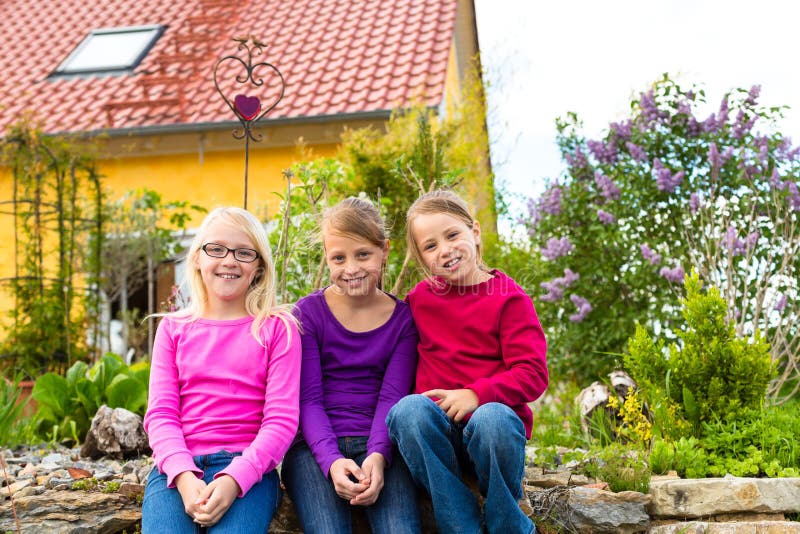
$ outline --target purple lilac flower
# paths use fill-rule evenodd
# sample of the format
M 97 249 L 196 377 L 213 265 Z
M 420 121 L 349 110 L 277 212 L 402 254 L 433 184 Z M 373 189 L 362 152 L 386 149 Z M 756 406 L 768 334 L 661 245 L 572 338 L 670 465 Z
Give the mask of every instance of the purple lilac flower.
M 701 127 L 702 131 L 708 133 L 712 133 L 717 131 L 719 125 L 716 120 L 716 116 L 713 112 L 709 117 L 702 122 Z
M 794 211 L 800 211 L 800 193 L 798 189 L 797 183 L 793 182 L 785 182 L 785 187 L 789 192 L 789 202 L 791 206 Z
M 620 197 L 621 192 L 618 186 L 616 186 L 612 180 L 598 171 L 595 174 L 595 183 L 601 194 L 607 201 L 615 200 Z
M 687 123 L 687 137 L 695 137 L 699 134 L 702 129 L 702 125 L 697 120 L 694 116 L 690 116 Z
M 660 271 L 660 275 L 670 282 L 677 283 L 683 282 L 685 276 L 685 272 L 682 266 L 678 265 L 677 267 L 671 269 L 667 267 L 663 267 Z
M 786 294 L 782 294 L 778 299 L 775 304 L 773 308 L 774 310 L 779 312 L 779 314 L 783 312 L 787 303 L 787 296 Z
M 568 164 L 572 167 L 579 168 L 583 168 L 588 166 L 588 161 L 585 156 L 580 147 L 576 147 L 574 155 L 569 154 L 565 154 L 564 156 Z
M 648 122 L 656 121 L 660 118 L 661 114 L 658 109 L 656 103 L 654 96 L 654 92 L 652 90 L 646 93 L 642 93 L 640 99 L 640 104 L 644 118 Z
M 720 155 L 716 143 L 713 142 L 709 144 L 708 155 L 708 160 L 711 165 L 712 169 L 718 169 L 721 167 L 720 162 Z
M 689 101 L 683 100 L 678 103 L 677 110 L 677 114 L 682 114 L 687 116 L 691 115 L 691 106 Z
M 654 251 L 646 244 L 642 244 L 640 247 L 641 252 L 644 258 L 649 261 L 651 265 L 656 265 L 661 262 L 662 256 Z
M 611 164 L 615 162 L 617 158 L 617 150 L 616 145 L 612 142 L 607 142 L 591 140 L 586 142 L 590 151 L 598 161 L 602 163 Z
M 616 222 L 616 217 L 612 214 L 601 209 L 598 209 L 597 212 L 598 219 L 604 224 L 612 224 Z
M 588 314 L 592 311 L 592 307 L 588 300 L 578 295 L 574 294 L 569 298 L 578 309 L 578 312 L 570 316 L 570 321 L 575 322 L 579 322 L 583 321 Z
M 631 135 L 631 124 L 632 124 L 630 120 L 626 120 L 618 123 L 613 121 L 610 126 L 610 129 L 615 132 L 617 136 L 623 139 L 628 139 Z
M 561 208 L 562 189 L 560 186 L 556 185 L 547 190 L 542 197 L 539 205 L 541 210 L 545 213 L 552 215 L 556 215 L 560 214 Z
M 761 89 L 761 85 L 753 85 L 749 91 L 747 99 L 745 100 L 745 104 L 751 105 L 751 106 L 755 105 L 760 94 Z
M 734 138 L 739 139 L 743 137 L 745 133 L 751 130 L 756 121 L 757 116 L 753 116 L 750 120 L 745 120 L 745 115 L 743 110 L 739 110 L 733 130 L 732 134 Z
M 571 252 L 575 246 L 571 244 L 568 238 L 565 237 L 560 239 L 556 238 L 551 238 L 547 240 L 545 247 L 540 249 L 541 254 L 547 259 L 552 261 Z
M 701 201 L 699 195 L 696 193 L 692 193 L 690 196 L 689 203 L 690 209 L 693 216 L 698 210 L 701 206 Z
M 625 144 L 632 158 L 638 162 L 642 162 L 647 161 L 648 157 L 646 151 L 641 147 L 637 145 L 629 141 Z
M 556 284 L 556 280 L 549 282 L 541 282 L 540 286 L 548 292 L 539 298 L 543 301 L 551 302 L 555 302 L 562 299 L 564 291 L 563 288 Z
M 726 94 L 721 101 L 719 110 L 717 114 L 716 122 L 718 127 L 723 126 L 728 119 L 729 111 L 729 107 L 728 100 Z
M 674 174 L 667 168 L 663 166 L 659 159 L 655 157 L 653 164 L 653 169 L 656 174 L 656 183 L 657 187 L 660 191 L 673 192 L 677 186 L 679 186 L 685 176 L 685 171 L 680 171 Z
M 545 301 L 551 302 L 555 302 L 563 298 L 564 289 L 569 287 L 580 278 L 578 274 L 565 267 L 564 272 L 564 276 L 556 278 L 549 282 L 543 282 L 539 285 L 548 292 L 540 298 Z
M 723 246 L 729 250 L 733 256 L 743 255 L 746 251 L 745 244 L 742 240 L 738 238 L 736 229 L 732 225 L 728 227 L 722 240 Z
M 770 186 L 774 189 L 780 190 L 783 189 L 784 182 L 782 181 L 777 167 L 775 167 L 771 175 L 769 180 Z

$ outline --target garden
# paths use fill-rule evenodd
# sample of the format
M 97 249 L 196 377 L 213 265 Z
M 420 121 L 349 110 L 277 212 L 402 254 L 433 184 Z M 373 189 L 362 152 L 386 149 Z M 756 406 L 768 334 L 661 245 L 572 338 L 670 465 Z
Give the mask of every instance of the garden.
M 512 231 L 487 235 L 485 261 L 511 275 L 530 293 L 547 335 L 551 388 L 536 404 L 530 461 L 543 470 L 563 465 L 608 485 L 611 490 L 647 492 L 651 477 L 674 472 L 678 477 L 800 477 L 800 343 L 798 333 L 800 262 L 800 148 L 780 132 L 781 109 L 759 105 L 759 87 L 731 90 L 718 105 L 706 102 L 702 88 L 684 88 L 666 75 L 631 101 L 629 117 L 611 124 L 600 139 L 586 139 L 574 114 L 559 120 L 557 141 L 566 169 L 548 181 L 541 194 L 525 200 L 526 213 L 513 212 L 520 200 L 493 186 L 487 156 L 482 93 L 475 89 L 458 113 L 440 120 L 422 108 L 395 113 L 385 134 L 368 129 L 347 132 L 337 158 L 309 160 L 287 169 L 278 213 L 258 213 L 267 224 L 278 270 L 280 300 L 289 303 L 325 283 L 324 261 L 312 236 L 320 211 L 356 191 L 378 201 L 391 228 L 392 247 L 387 273 L 390 289 L 402 297 L 420 276 L 405 254 L 403 216 L 411 201 L 422 191 L 444 186 L 463 190 L 469 197 L 493 198 L 480 220 L 510 219 Z M 155 322 L 141 317 L 178 307 L 186 297 L 178 287 L 165 303 L 153 299 L 154 266 L 180 252 L 180 236 L 203 207 L 165 200 L 153 191 L 138 191 L 111 200 L 85 147 L 37 135 L 34 128 L 21 123 L 5 139 L 2 163 L 13 169 L 20 196 L 15 215 L 18 224 L 17 277 L 6 287 L 16 302 L 1 339 L 0 445 L 9 449 L 38 443 L 80 445 L 99 406 L 122 407 L 142 416 L 146 408 L 148 375 L 147 350 Z M 101 350 L 107 333 L 101 303 L 107 298 L 119 299 L 124 338 L 145 348 L 130 358 Z M 591 385 L 608 392 L 604 400 L 587 411 L 575 400 Z M 137 287 L 148 286 L 149 309 L 129 309 L 125 299 Z M 21 383 L 32 380 L 33 413 L 20 402 Z M 622 369 L 631 380 L 615 389 L 608 374 Z

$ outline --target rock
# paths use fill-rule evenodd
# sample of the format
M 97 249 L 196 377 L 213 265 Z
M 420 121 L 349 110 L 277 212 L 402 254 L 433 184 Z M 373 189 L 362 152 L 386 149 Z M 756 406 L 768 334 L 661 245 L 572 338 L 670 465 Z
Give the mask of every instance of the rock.
M 725 477 L 725 478 L 661 480 L 651 482 L 649 492 L 653 499 L 647 511 L 653 516 L 660 518 L 695 518 L 743 512 L 796 513 L 800 508 L 800 478 L 755 479 L 751 478 Z
M 650 520 L 645 507 L 651 498 L 647 495 L 636 492 L 624 492 L 616 493 L 581 487 L 562 487 L 549 490 L 529 493 L 535 516 L 554 524 L 561 531 L 580 533 L 629 533 L 646 532 Z
M 620 398 L 627 398 L 630 389 L 636 390 L 638 386 L 634 380 L 626 372 L 619 370 L 612 372 L 608 375 L 612 386 Z
M 143 498 L 145 485 L 141 484 L 137 484 L 128 482 L 123 482 L 118 489 L 118 493 L 133 501 L 140 502 Z
M 115 533 L 127 529 L 133 531 L 141 515 L 140 505 L 116 493 L 108 493 L 73 491 L 63 491 L 57 492 L 52 490 L 39 495 L 33 495 L 15 499 L 16 512 L 20 522 L 20 530 L 23 534 L 45 532 L 54 534 L 105 533 Z M 0 531 L 17 531 L 9 503 L 4 503 L 0 508 Z
M 691 521 L 655 526 L 648 529 L 648 534 L 800 534 L 800 522 L 776 521 L 738 522 L 733 523 L 723 522 Z
M 81 456 L 96 459 L 105 455 L 114 458 L 126 458 L 150 452 L 147 435 L 144 430 L 141 417 L 123 408 L 116 408 L 112 409 L 103 404 L 98 410 L 92 421 L 86 440 L 80 452 Z
M 615 416 L 614 410 L 607 407 L 608 400 L 612 394 L 610 388 L 606 385 L 596 381 L 589 386 L 583 389 L 576 398 L 581 414 L 581 427 L 584 433 L 589 433 L 589 425 L 588 423 L 591 418 L 593 413 L 598 410 L 606 410 L 612 418 Z
M 546 472 L 541 469 L 533 468 L 529 468 L 525 470 L 525 476 L 522 483 L 526 486 L 534 486 L 542 488 L 551 488 L 559 486 L 580 486 L 588 484 L 591 481 L 584 475 L 577 474 L 567 469 L 559 469 L 554 472 Z
M 7 498 L 10 496 L 16 497 L 18 493 L 23 489 L 32 486 L 34 480 L 30 479 L 26 479 L 22 480 L 18 480 L 6 487 L 0 488 L 0 494 L 3 498 Z

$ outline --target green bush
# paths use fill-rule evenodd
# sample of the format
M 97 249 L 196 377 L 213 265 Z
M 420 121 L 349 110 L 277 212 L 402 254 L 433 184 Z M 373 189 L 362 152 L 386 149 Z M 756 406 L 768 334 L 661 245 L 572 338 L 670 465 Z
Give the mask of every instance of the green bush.
M 637 327 L 636 334 L 629 342 L 629 352 L 624 358 L 626 368 L 648 397 L 666 397 L 681 407 L 682 415 L 693 425 L 694 435 L 700 435 L 701 424 L 719 417 L 732 418 L 744 410 L 759 407 L 764 400 L 769 382 L 775 374 L 768 345 L 757 331 L 750 340 L 738 337 L 724 301 L 716 288 L 711 287 L 704 293 L 698 274 L 694 273 L 685 279 L 686 297 L 681 300 L 684 325 L 676 330 L 678 341 L 670 344 L 668 357 L 665 353 L 663 341 L 654 342 L 641 325 Z
M 77 443 L 83 441 L 93 418 L 99 407 L 104 404 L 112 408 L 121 407 L 143 416 L 146 408 L 149 377 L 149 363 L 143 362 L 127 366 L 117 354 L 107 353 L 90 368 L 85 362 L 76 362 L 67 372 L 65 377 L 52 373 L 47 373 L 36 380 L 32 394 L 37 403 L 37 410 L 34 419 L 39 436 L 54 441 L 70 440 Z

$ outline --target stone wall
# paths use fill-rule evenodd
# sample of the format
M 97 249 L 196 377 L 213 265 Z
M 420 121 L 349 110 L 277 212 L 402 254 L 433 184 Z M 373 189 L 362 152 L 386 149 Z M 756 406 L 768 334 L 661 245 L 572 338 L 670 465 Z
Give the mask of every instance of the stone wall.
M 564 468 L 554 471 L 528 468 L 524 483 L 526 498 L 519 504 L 536 519 L 541 532 L 552 526 L 552 531 L 587 533 L 622 533 L 649 532 L 655 534 L 692 533 L 745 534 L 800 533 L 800 522 L 787 521 L 785 516 L 800 514 L 800 479 L 753 479 L 730 477 L 718 479 L 683 480 L 676 477 L 662 477 L 652 480 L 649 494 L 633 492 L 612 493 L 582 475 L 577 475 Z M 6 466 L 0 498 L 0 531 L 17 531 L 17 520 L 21 533 L 46 532 L 61 534 L 134 532 L 140 519 L 143 484 L 152 465 L 148 457 L 124 461 L 102 458 L 93 461 L 80 457 L 77 449 L 2 451 Z M 275 534 L 296 534 L 302 532 L 289 499 L 285 497 L 269 530 Z M 421 501 L 425 534 L 435 533 L 429 498 Z M 369 528 L 362 513 L 355 516 L 356 532 L 367 533 Z M 12 511 L 10 494 L 15 505 Z

